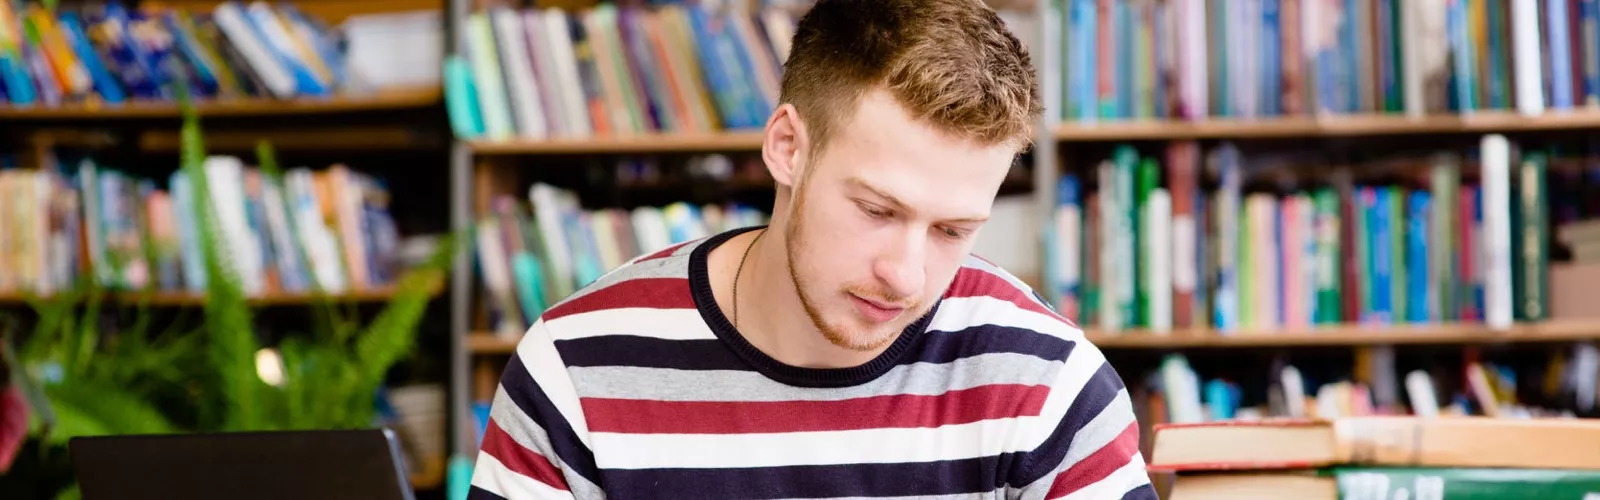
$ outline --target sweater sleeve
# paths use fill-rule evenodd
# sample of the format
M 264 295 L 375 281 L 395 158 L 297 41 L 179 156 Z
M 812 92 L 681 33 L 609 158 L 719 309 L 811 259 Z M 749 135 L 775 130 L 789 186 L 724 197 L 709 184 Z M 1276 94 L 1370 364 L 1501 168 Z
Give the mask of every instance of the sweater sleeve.
M 541 320 L 531 327 L 508 362 L 497 389 L 479 451 L 469 492 L 468 499 L 532 500 L 588 498 L 598 493 L 598 474 L 592 451 L 587 442 L 587 429 L 573 385 L 546 326 Z
M 1046 436 L 1022 458 L 1018 475 L 1012 478 L 1013 498 L 1029 500 L 1056 499 L 1094 499 L 1157 500 L 1157 495 L 1150 481 L 1139 446 L 1139 429 L 1129 396 L 1119 375 L 1098 350 L 1086 341 L 1079 341 L 1055 381 L 1039 421 L 1048 428 L 1034 429 L 1034 436 Z

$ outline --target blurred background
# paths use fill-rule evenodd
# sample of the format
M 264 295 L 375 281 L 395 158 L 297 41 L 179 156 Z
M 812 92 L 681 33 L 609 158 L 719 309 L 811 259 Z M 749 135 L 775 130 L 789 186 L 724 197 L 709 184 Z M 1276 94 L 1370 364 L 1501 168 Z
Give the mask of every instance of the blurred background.
M 475 2 L 466 0 L 98 1 L 0 1 L 0 498 L 74 498 L 77 494 L 65 442 L 74 436 L 298 429 L 393 428 L 401 438 L 410 482 L 421 498 L 461 498 L 500 370 L 528 325 L 548 306 L 634 256 L 676 243 L 766 221 L 774 193 L 757 151 L 804 0 L 715 0 Z M 1385 415 L 1482 415 L 1508 419 L 1596 417 L 1600 330 L 1600 0 L 1028 0 L 990 3 L 1033 51 L 1047 107 L 1034 147 L 1018 158 L 975 251 L 1027 281 L 1104 351 L 1127 383 L 1149 458 L 1156 425 L 1243 419 Z M 1154 473 L 1164 494 L 1175 478 Z

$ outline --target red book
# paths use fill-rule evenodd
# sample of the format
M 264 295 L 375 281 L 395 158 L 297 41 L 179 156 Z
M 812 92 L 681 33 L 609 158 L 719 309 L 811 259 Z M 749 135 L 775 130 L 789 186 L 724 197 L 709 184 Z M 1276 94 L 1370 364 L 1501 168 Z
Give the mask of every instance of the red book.
M 1171 197 L 1172 220 L 1171 225 L 1173 251 L 1172 278 L 1173 289 L 1172 308 L 1172 327 L 1179 330 L 1194 327 L 1194 303 L 1199 270 L 1196 255 L 1198 223 L 1195 211 L 1200 156 L 1198 145 L 1192 141 L 1178 141 L 1170 144 L 1167 153 L 1167 175 Z
M 1459 319 L 1465 321 L 1476 321 L 1482 317 L 1476 297 L 1475 285 L 1480 280 L 1477 263 L 1479 248 L 1479 236 L 1476 232 L 1475 214 L 1479 195 L 1479 188 L 1464 185 L 1458 198 L 1459 210 L 1457 219 L 1458 231 L 1457 269 L 1455 274 L 1458 278 L 1459 291 L 1456 295 L 1460 301 L 1458 309 L 1460 315 Z

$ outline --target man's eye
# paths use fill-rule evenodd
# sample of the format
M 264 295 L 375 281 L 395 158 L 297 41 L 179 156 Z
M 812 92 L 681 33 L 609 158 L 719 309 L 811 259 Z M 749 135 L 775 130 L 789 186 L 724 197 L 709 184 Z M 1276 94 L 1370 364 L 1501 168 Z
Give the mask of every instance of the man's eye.
M 964 238 L 967 236 L 967 232 L 956 228 L 946 227 L 941 229 L 942 232 L 947 238 L 959 240 Z
M 887 219 L 893 214 L 889 211 L 868 205 L 862 205 L 861 207 L 864 212 L 871 217 L 878 219 Z

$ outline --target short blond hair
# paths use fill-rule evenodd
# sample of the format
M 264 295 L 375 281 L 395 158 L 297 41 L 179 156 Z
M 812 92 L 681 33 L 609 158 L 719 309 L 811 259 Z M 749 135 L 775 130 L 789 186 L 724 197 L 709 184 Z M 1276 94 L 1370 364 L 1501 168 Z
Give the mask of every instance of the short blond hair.
M 813 148 L 820 148 L 869 90 L 884 88 L 911 116 L 942 131 L 986 145 L 1011 144 L 1020 149 L 1031 143 L 1034 127 L 1042 113 L 1036 74 L 1025 46 L 1008 30 L 998 15 L 979 0 L 819 0 L 798 23 L 782 78 L 780 102 L 792 104 L 808 128 Z

